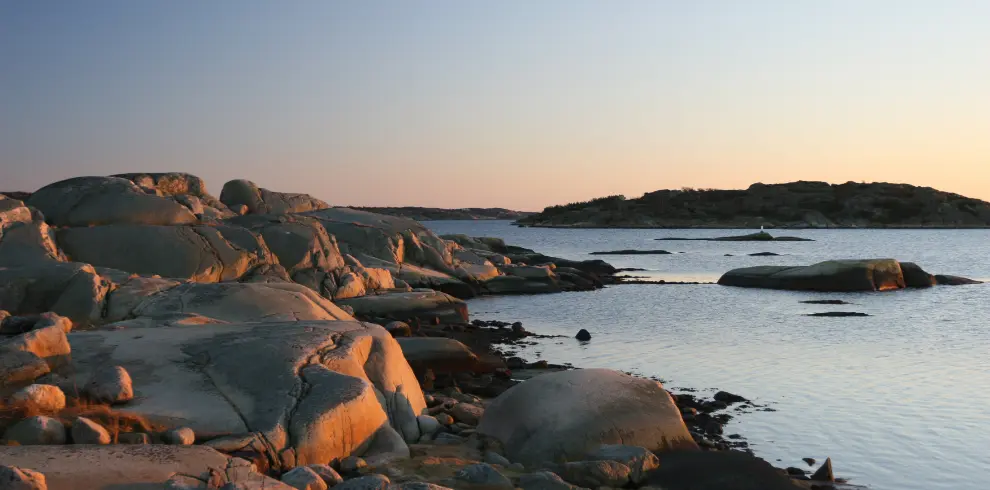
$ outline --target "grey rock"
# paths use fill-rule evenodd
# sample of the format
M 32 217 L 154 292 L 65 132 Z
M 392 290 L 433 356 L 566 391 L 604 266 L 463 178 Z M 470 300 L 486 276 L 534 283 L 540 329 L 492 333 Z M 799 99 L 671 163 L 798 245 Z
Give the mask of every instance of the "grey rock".
M 247 206 L 249 214 L 265 214 L 272 213 L 276 214 L 295 213 L 329 208 L 329 204 L 306 194 L 278 192 L 262 188 L 247 180 L 233 180 L 224 184 L 219 200 L 230 207 L 241 205 Z
M 125 367 L 119 366 L 107 366 L 95 371 L 84 389 L 85 394 L 92 399 L 100 402 L 113 404 L 126 402 L 134 399 L 134 394 L 131 377 Z
M 406 483 L 394 484 L 389 487 L 390 490 L 451 490 L 450 488 L 426 482 L 404 482 Z
M 188 427 L 180 427 L 182 428 L 177 428 L 166 431 L 162 436 L 163 440 L 168 444 L 175 445 L 193 445 L 196 439 L 194 430 Z
M 823 262 L 808 266 L 765 266 L 736 269 L 729 271 L 719 279 L 718 284 L 730 286 L 790 290 L 831 291 L 838 292 L 867 291 L 878 291 L 905 288 L 905 280 L 900 264 L 894 259 L 873 259 L 871 260 L 837 260 Z
M 111 444 L 111 437 L 107 430 L 97 423 L 87 418 L 82 417 L 78 417 L 72 421 L 71 432 L 72 440 L 73 444 Z
M 10 442 L 14 442 L 22 446 L 33 445 L 56 445 L 65 444 L 66 440 L 66 430 L 63 424 L 57 420 L 53 418 L 45 416 L 34 416 L 23 420 L 8 428 L 4 433 L 3 438 Z
M 498 465 L 505 467 L 510 466 L 511 462 L 503 456 L 493 451 L 488 450 L 484 454 L 484 462 L 489 464 Z
M 326 483 L 327 487 L 333 487 L 338 484 L 343 482 L 345 480 L 333 468 L 328 465 L 322 464 L 311 464 L 306 466 L 316 473 Z
M 31 352 L 16 350 L 6 351 L 0 350 L 0 386 L 17 385 L 33 381 L 49 372 L 50 368 L 46 362 L 35 354 Z
M 481 419 L 484 413 L 484 408 L 479 406 L 467 403 L 459 403 L 450 409 L 450 415 L 454 417 L 455 420 L 473 426 L 477 426 Z
M 129 180 L 112 177 L 77 177 L 48 185 L 34 192 L 26 203 L 40 210 L 50 224 L 61 226 L 83 227 L 118 223 L 167 225 L 196 223 L 197 219 L 189 209 L 173 200 L 146 192 Z
M 548 471 L 541 471 L 520 476 L 517 486 L 523 490 L 576 490 L 581 488 L 566 482 L 555 473 Z
M 47 490 L 46 480 L 44 475 L 36 471 L 30 469 L 11 466 L 0 465 L 0 489 L 7 490 Z
M 311 468 L 304 466 L 299 466 L 285 473 L 281 477 L 281 481 L 286 484 L 299 490 L 326 490 L 328 487 L 327 483 Z
M 489 464 L 483 463 L 466 466 L 456 473 L 456 479 L 472 484 L 495 488 L 513 488 L 514 486 L 510 480 Z
M 830 458 L 826 458 L 825 462 L 811 476 L 811 480 L 817 481 L 834 482 L 835 479 Z
M 456 445 L 461 444 L 465 442 L 465 438 L 453 434 L 447 433 L 439 433 L 434 438 L 433 442 L 438 445 Z
M 389 478 L 383 475 L 377 474 L 373 474 L 347 480 L 333 488 L 340 490 L 388 490 L 391 483 Z
M 438 413 L 435 417 L 438 422 L 445 426 L 449 426 L 454 424 L 454 418 L 448 414 L 444 413 Z
M 644 479 L 647 473 L 659 467 L 660 462 L 657 456 L 652 452 L 642 447 L 625 445 L 603 445 L 595 450 L 588 452 L 586 456 L 586 460 L 603 460 L 619 462 L 629 467 L 632 472 L 630 477 L 633 483 L 639 483 Z
M 442 426 L 436 417 L 428 415 L 419 415 L 417 420 L 421 434 L 431 436 L 441 429 Z

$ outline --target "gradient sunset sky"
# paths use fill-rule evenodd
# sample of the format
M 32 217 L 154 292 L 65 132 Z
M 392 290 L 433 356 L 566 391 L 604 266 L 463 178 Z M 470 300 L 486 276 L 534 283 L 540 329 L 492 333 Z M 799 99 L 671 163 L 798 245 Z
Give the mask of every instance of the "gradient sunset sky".
M 29 190 L 68 177 L 138 171 L 186 171 L 203 177 L 216 195 L 226 180 L 243 177 L 275 190 L 311 193 L 335 205 L 497 206 L 529 210 L 613 193 L 636 197 L 647 191 L 685 186 L 739 188 L 753 184 L 798 180 L 907 182 L 990 200 L 990 4 L 982 0 L 935 0 L 449 1 L 75 1 L 63 2 L 0 0 L 0 190 Z

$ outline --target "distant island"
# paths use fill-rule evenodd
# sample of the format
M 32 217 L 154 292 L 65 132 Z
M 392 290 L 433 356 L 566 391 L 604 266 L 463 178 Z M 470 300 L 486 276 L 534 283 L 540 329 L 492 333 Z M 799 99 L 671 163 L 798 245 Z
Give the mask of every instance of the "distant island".
M 783 184 L 754 184 L 744 190 L 695 189 L 663 190 L 648 193 L 637 199 L 627 199 L 623 196 L 609 196 L 582 202 L 548 207 L 542 211 L 517 220 L 520 226 L 592 228 L 759 228 L 763 226 L 772 228 L 990 228 L 990 203 L 984 201 L 934 189 L 903 184 L 850 182 L 836 185 L 823 182 L 800 181 Z
M 413 207 L 355 207 L 354 209 L 411 219 L 419 221 L 430 220 L 519 220 L 535 213 L 518 211 L 501 208 L 464 208 L 456 209 Z

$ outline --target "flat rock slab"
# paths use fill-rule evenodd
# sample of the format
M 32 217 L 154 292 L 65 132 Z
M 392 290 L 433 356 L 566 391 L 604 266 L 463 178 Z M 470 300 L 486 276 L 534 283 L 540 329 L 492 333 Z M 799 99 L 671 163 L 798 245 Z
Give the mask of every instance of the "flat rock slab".
M 664 250 L 638 250 L 626 249 L 628 250 L 603 251 L 591 252 L 590 255 L 671 255 L 671 252 Z
M 468 322 L 467 305 L 462 301 L 444 293 L 432 290 L 415 290 L 411 292 L 388 293 L 338 300 L 336 304 L 353 307 L 355 316 L 392 318 L 405 321 L 420 319 L 428 322 L 438 317 L 442 322 Z
M 211 468 L 221 470 L 227 466 L 228 457 L 208 447 L 202 446 L 132 445 L 101 446 L 97 445 L 65 445 L 61 446 L 0 446 L 0 460 L 3 464 L 32 469 L 45 475 L 48 488 L 54 490 L 64 489 L 83 490 L 160 490 L 169 478 L 177 473 L 205 479 Z
M 420 437 L 416 417 L 426 405 L 419 384 L 392 336 L 380 326 L 352 321 L 300 321 L 129 328 L 110 331 L 76 332 L 70 335 L 74 381 L 82 384 L 99 366 L 121 365 L 131 374 L 135 399 L 120 408 L 167 427 L 190 426 L 201 440 L 224 436 L 243 437 L 242 448 L 252 444 L 251 437 L 264 442 L 262 450 L 285 465 L 320 463 L 368 450 L 378 430 L 391 422 L 407 441 Z

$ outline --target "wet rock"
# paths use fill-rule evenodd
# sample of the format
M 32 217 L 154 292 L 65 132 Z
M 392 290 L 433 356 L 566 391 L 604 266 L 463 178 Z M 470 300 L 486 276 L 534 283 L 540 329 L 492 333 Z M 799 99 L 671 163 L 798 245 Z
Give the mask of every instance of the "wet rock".
M 808 266 L 764 266 L 735 269 L 726 273 L 719 279 L 718 284 L 729 286 L 774 289 L 848 292 L 855 291 L 881 291 L 905 288 L 904 277 L 899 263 L 892 259 L 875 259 L 871 260 L 837 260 L 823 262 Z
M 465 467 L 456 473 L 456 479 L 472 484 L 495 488 L 514 488 L 513 484 L 506 476 L 502 475 L 499 471 L 489 464 L 484 463 L 480 463 Z
M 108 366 L 95 371 L 89 381 L 84 390 L 87 396 L 96 401 L 113 404 L 126 402 L 132 400 L 134 396 L 131 378 L 126 369 L 121 366 Z
M 53 418 L 45 416 L 34 416 L 23 420 L 8 428 L 4 433 L 3 438 L 9 442 L 13 442 L 23 446 L 32 445 L 60 445 L 66 443 L 66 429 L 62 423 Z
M 713 396 L 714 400 L 724 402 L 730 404 L 744 402 L 748 402 L 747 399 L 739 395 L 733 394 L 729 392 L 723 391 L 719 391 Z
M 38 472 L 30 469 L 11 466 L 0 465 L 0 489 L 7 490 L 47 490 L 47 486 L 45 476 Z
M 806 304 L 830 305 L 843 305 L 852 304 L 842 300 L 806 300 L 800 302 Z
M 823 463 L 821 467 L 812 474 L 811 480 L 818 481 L 822 481 L 831 482 L 835 481 L 835 479 L 830 458 L 826 458 L 825 462 Z
M 591 334 L 585 329 L 580 329 L 575 338 L 580 341 L 590 341 L 591 339 Z
M 982 281 L 979 281 L 958 276 L 946 275 L 934 275 L 937 285 L 951 285 L 949 286 L 963 285 L 982 284 Z
M 195 432 L 190 427 L 183 427 L 179 428 L 175 428 L 165 432 L 162 437 L 167 444 L 176 445 L 193 445 L 195 442 Z
M 859 312 L 820 312 L 816 313 L 809 314 L 806 316 L 817 317 L 867 317 L 871 315 Z
M 751 256 L 758 257 L 761 256 L 777 256 L 781 255 L 776 253 L 770 252 L 761 252 L 757 253 L 753 253 L 748 255 Z
M 793 476 L 802 476 L 806 475 L 807 471 L 803 469 L 795 467 L 787 467 L 785 471 L 790 475 Z
M 97 423 L 87 418 L 81 417 L 77 417 L 72 423 L 71 432 L 72 440 L 73 444 L 111 444 L 111 437 L 107 430 Z
M 281 476 L 281 481 L 286 484 L 298 490 L 327 490 L 328 486 L 326 482 L 312 469 L 305 466 L 301 466 L 293 469 L 285 473 Z
M 816 462 L 817 461 L 813 458 L 802 458 L 803 461 L 810 466 L 814 466 Z
M 623 488 L 630 482 L 632 475 L 632 470 L 624 464 L 614 461 L 577 461 L 554 466 L 554 470 L 563 480 L 576 485 L 589 488 L 609 487 L 616 488 Z
M 14 393 L 11 397 L 11 401 L 14 406 L 37 410 L 43 413 L 56 413 L 64 409 L 66 405 L 66 398 L 61 389 L 55 386 L 44 384 L 32 384 Z

